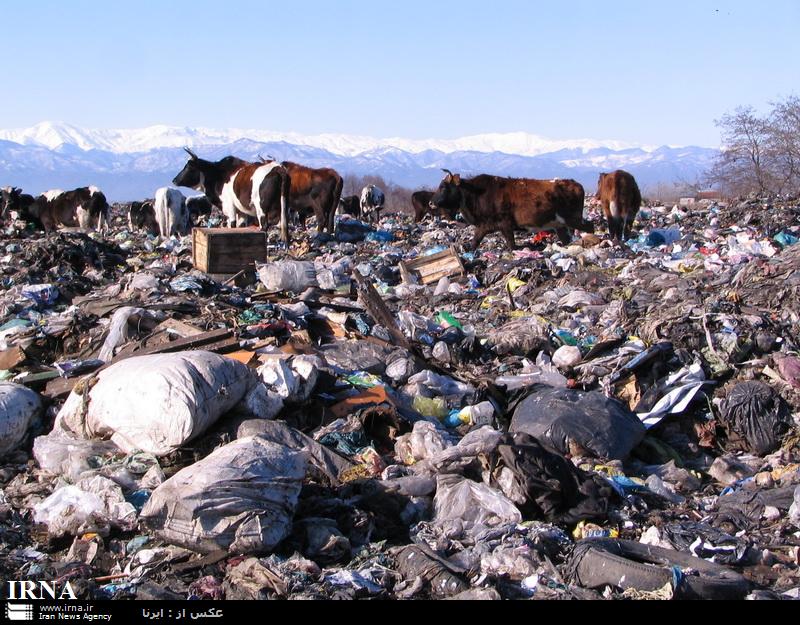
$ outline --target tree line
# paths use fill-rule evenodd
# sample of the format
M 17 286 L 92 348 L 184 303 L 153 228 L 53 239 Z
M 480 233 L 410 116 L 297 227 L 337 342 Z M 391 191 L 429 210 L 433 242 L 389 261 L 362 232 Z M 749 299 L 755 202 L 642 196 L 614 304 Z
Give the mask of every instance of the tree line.
M 381 189 L 385 195 L 384 211 L 393 212 L 413 213 L 411 198 L 412 193 L 419 189 L 410 189 L 387 181 L 380 175 L 366 175 L 362 176 L 349 173 L 343 176 L 343 187 L 342 196 L 360 196 L 362 189 L 366 186 L 372 184 Z
M 797 196 L 800 192 L 800 97 L 791 96 L 771 104 L 771 109 L 766 115 L 758 115 L 754 108 L 749 106 L 740 107 L 715 122 L 721 131 L 721 150 L 706 178 L 707 183 L 717 188 L 725 195 L 731 197 L 755 193 L 759 195 Z

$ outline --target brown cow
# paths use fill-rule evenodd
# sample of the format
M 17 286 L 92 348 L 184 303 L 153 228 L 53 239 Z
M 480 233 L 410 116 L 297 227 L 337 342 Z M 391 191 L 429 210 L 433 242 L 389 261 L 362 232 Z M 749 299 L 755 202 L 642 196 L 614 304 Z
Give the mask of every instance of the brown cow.
M 413 193 L 411 199 L 414 212 L 414 218 L 416 223 L 421 222 L 425 215 L 430 214 L 441 219 L 447 219 L 455 222 L 458 211 L 457 209 L 448 209 L 442 208 L 435 210 L 430 207 L 430 202 L 434 192 L 421 190 Z
M 424 191 L 418 191 L 413 193 L 411 199 L 414 212 L 414 218 L 415 222 L 420 222 L 423 218 L 430 210 L 430 202 L 434 192 Z
M 334 231 L 334 219 L 341 195 L 343 186 L 342 177 L 334 170 L 329 168 L 313 169 L 286 160 L 281 165 L 287 170 L 290 178 L 289 207 L 296 211 L 302 222 L 313 211 L 317 221 L 318 232 L 322 233 L 326 227 L 332 235 Z
M 622 170 L 617 170 L 609 174 L 603 173 L 599 174 L 597 196 L 601 204 L 603 212 L 608 223 L 609 233 L 612 238 L 624 240 L 630 236 L 632 224 L 641 205 L 641 195 L 637 183 L 632 175 Z
M 515 248 L 514 231 L 519 229 L 546 230 L 555 230 L 563 244 L 571 240 L 569 228 L 593 233 L 593 225 L 583 219 L 584 188 L 574 180 L 544 180 L 505 178 L 488 175 L 480 175 L 466 180 L 447 170 L 443 170 L 447 174 L 431 200 L 431 208 L 460 211 L 468 224 L 476 226 L 472 248 L 476 250 L 487 234 L 498 231 L 503 235 L 510 250 Z

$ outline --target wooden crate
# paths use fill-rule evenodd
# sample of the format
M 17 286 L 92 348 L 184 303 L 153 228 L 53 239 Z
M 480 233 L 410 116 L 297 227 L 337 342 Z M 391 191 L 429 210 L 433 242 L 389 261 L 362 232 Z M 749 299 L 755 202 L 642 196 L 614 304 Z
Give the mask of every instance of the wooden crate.
M 406 284 L 419 283 L 425 285 L 439 281 L 442 277 L 463 276 L 465 272 L 460 257 L 452 246 L 447 250 L 428 256 L 420 257 L 410 261 L 401 261 L 399 265 L 403 280 Z
M 235 274 L 240 271 L 254 267 L 254 262 L 264 263 L 267 259 L 267 240 L 265 232 L 257 228 L 194 228 L 192 232 L 193 252 L 193 261 L 194 267 L 206 273 L 213 274 Z

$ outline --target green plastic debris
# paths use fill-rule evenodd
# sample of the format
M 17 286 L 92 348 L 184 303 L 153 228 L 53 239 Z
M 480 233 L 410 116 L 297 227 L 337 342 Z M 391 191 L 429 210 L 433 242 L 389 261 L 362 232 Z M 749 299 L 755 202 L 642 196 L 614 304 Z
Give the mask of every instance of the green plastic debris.
M 436 315 L 435 321 L 440 325 L 447 327 L 455 327 L 460 329 L 464 329 L 461 324 L 453 315 L 446 311 L 441 311 Z
M 448 416 L 449 412 L 445 401 L 442 397 L 432 398 L 428 398 L 420 396 L 415 396 L 412 403 L 413 409 L 421 415 L 429 417 L 434 417 L 438 419 L 443 419 Z
M 371 388 L 381 384 L 382 382 L 378 376 L 362 371 L 358 372 L 355 372 L 344 379 L 353 386 L 361 388 Z

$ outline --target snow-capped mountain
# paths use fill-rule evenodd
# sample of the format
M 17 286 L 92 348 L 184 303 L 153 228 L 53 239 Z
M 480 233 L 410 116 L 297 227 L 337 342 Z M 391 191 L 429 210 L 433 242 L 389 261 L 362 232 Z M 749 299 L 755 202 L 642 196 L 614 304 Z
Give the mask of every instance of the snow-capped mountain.
M 643 187 L 682 180 L 693 180 L 707 168 L 717 151 L 709 148 L 630 145 L 619 141 L 554 140 L 527 133 L 486 134 L 446 140 L 379 139 L 371 137 L 333 134 L 305 135 L 257 130 L 192 128 L 161 125 L 138 129 L 86 129 L 59 122 L 43 122 L 27 129 L 0 130 L 0 185 L 13 184 L 35 194 L 49 188 L 98 184 L 113 201 L 151 196 L 155 187 L 167 185 L 185 163 L 184 145 L 192 148 L 205 158 L 214 159 L 230 154 L 253 160 L 260 154 L 317 166 L 333 167 L 343 174 L 380 175 L 387 181 L 410 187 L 437 185 L 443 167 L 468 175 L 482 173 L 540 178 L 567 177 L 578 179 L 590 191 L 595 188 L 597 173 L 623 167 L 635 175 Z

